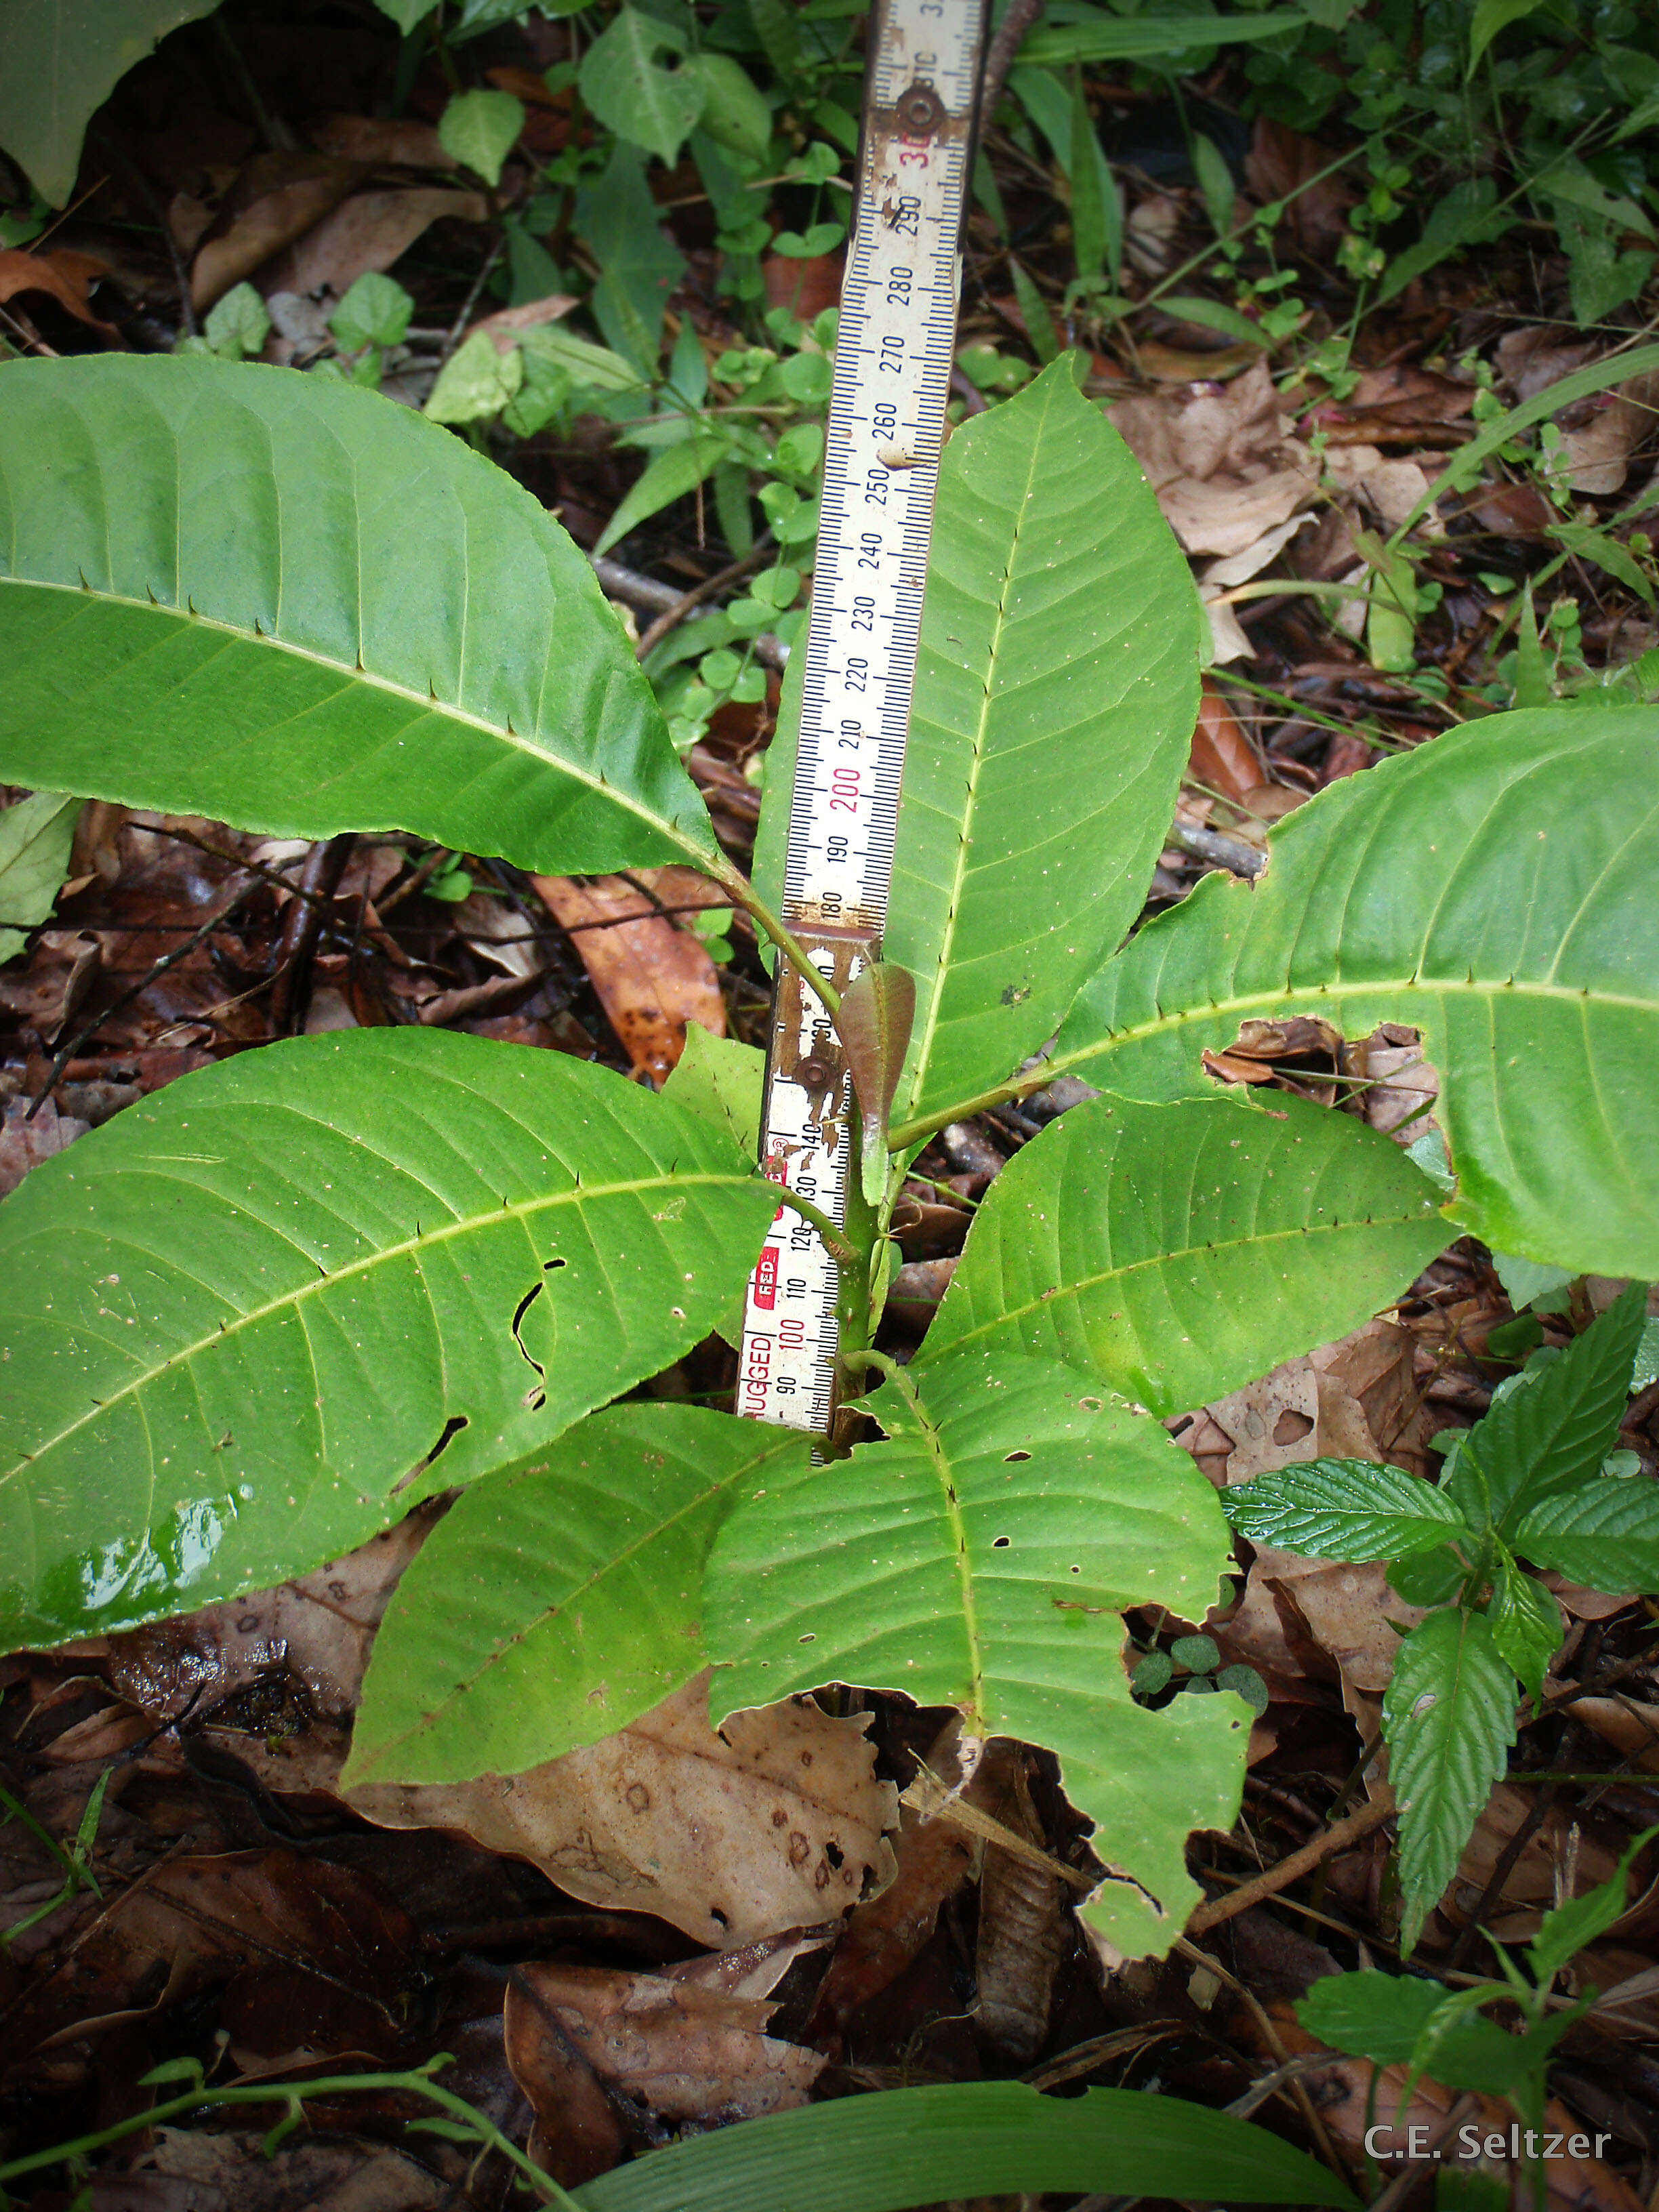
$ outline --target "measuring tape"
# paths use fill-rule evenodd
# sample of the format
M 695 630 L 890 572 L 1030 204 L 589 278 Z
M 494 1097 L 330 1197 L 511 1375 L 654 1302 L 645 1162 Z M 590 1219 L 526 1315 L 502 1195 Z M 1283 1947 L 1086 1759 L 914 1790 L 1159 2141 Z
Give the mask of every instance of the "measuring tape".
M 887 907 L 956 324 L 962 234 L 984 32 L 984 0 L 877 0 L 872 21 L 855 222 L 840 308 L 781 915 L 823 976 L 840 991 L 878 954 Z M 738 1413 L 827 1434 L 834 1415 L 839 1270 L 814 1226 L 781 1206 L 749 1285 L 737 1394 Z M 760 1138 L 762 1171 L 843 1224 L 849 1182 L 858 1180 L 858 1119 L 839 1039 L 817 995 L 779 959 Z

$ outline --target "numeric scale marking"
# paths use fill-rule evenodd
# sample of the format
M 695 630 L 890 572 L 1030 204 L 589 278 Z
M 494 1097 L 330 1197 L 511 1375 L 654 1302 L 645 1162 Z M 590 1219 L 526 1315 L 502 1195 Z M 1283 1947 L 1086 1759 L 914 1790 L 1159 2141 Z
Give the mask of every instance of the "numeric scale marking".
M 886 914 L 957 316 L 961 237 L 984 36 L 984 0 L 877 0 L 872 21 L 854 230 L 844 279 L 828 427 L 798 750 L 789 823 L 781 916 L 824 978 L 839 991 L 879 951 Z M 839 1269 L 813 1225 L 781 1205 L 749 1285 L 737 1393 L 738 1413 L 828 1434 L 835 1408 Z M 821 1000 L 779 960 L 760 1138 L 762 1171 L 843 1224 L 849 1182 L 856 1182 L 858 1116 L 838 1039 Z

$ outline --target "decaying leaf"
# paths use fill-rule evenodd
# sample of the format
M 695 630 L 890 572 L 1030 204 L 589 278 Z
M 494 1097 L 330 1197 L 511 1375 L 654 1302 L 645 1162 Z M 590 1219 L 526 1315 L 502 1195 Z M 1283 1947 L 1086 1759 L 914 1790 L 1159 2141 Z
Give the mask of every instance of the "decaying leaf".
M 459 1827 L 486 1847 L 531 1860 L 562 1889 L 588 1904 L 653 1913 L 710 1947 L 725 1947 L 832 1919 L 892 1875 L 893 1857 L 884 1833 L 897 1820 L 894 1787 L 876 1779 L 866 1715 L 836 1720 L 805 1697 L 733 1715 L 718 1733 L 709 1727 L 707 1671 L 625 1730 L 526 1773 L 451 1786 L 374 1785 L 349 1793 L 354 1808 L 381 1826 Z
M 634 1066 L 660 1081 L 675 1066 L 684 1048 L 686 1024 L 695 1021 L 716 1038 L 725 1035 L 724 1007 L 713 962 L 700 939 L 662 909 L 691 906 L 713 908 L 726 903 L 710 882 L 688 868 L 671 867 L 580 881 L 571 878 L 534 877 L 534 889 L 571 937 L 613 1028 Z
M 718 1960 L 698 1960 L 695 1975 L 634 1973 L 580 1966 L 533 1965 L 515 1970 L 507 1990 L 504 2022 L 507 2061 L 536 2117 L 540 2160 L 563 2185 L 573 2187 L 615 2165 L 628 2140 L 660 2140 L 665 2124 L 720 2124 L 801 2106 L 825 2062 L 819 2055 L 765 2034 L 774 2006 L 722 1984 Z
M 1136 456 L 1169 523 L 1189 553 L 1237 556 L 1311 503 L 1318 482 L 1318 465 L 1306 447 L 1292 437 L 1268 368 L 1261 361 L 1219 391 L 1159 392 L 1117 401 L 1107 413 Z

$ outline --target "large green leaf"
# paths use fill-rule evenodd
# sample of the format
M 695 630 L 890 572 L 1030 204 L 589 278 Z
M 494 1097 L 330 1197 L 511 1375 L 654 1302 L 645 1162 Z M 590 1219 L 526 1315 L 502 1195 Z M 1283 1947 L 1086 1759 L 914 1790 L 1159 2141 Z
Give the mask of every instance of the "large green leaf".
M 471 1486 L 433 1532 L 403 1578 L 378 1634 L 356 1719 L 346 1782 L 456 1783 L 487 1772 L 519 1773 L 627 1726 L 707 1664 L 701 1633 L 702 1579 L 714 1533 L 738 1486 L 767 1482 L 805 1468 L 811 1439 L 703 1408 L 648 1402 L 614 1406 L 575 1425 L 549 1448 Z
M 1054 363 L 1018 397 L 957 429 L 942 459 L 884 954 L 915 974 L 919 994 L 912 1045 L 893 1107 L 893 1122 L 932 1119 L 1008 1075 L 1049 1036 L 1080 983 L 1118 944 L 1140 906 L 1190 745 L 1198 693 L 1198 611 L 1187 567 L 1127 447 L 1077 389 L 1068 359 Z M 757 872 L 777 882 L 793 752 L 773 747 Z
M 556 872 L 717 855 L 705 811 L 674 757 L 648 687 L 581 554 L 527 492 L 459 441 L 411 410 L 340 381 L 252 365 L 110 356 L 9 366 L 0 422 L 0 778 L 169 811 L 198 811 L 274 834 L 318 837 L 346 829 L 408 828 L 454 847 Z
M 1020 1347 L 1094 1371 L 1115 1389 L 1163 1415 L 1182 1412 L 1262 1373 L 1281 1360 L 1346 1333 L 1406 1288 L 1448 1240 L 1435 1189 L 1399 1148 L 1357 1121 L 1288 1096 L 1271 1112 L 1223 1096 L 1152 1107 L 1109 1097 L 1071 1109 L 1008 1163 L 981 1203 L 951 1284 L 917 1360 L 921 1367 L 950 1352 Z
M 21 799 L 0 810 L 0 963 L 11 959 L 26 944 L 27 932 L 50 917 L 68 871 L 73 842 L 83 803 L 81 798 L 43 791 Z
M 1200 1896 L 1182 1856 L 1190 1829 L 1230 1826 L 1239 1800 L 1249 1711 L 1229 1695 L 1182 1698 L 1157 1714 L 1133 1702 L 1123 1663 L 1122 1608 L 1158 1603 L 1198 1620 L 1213 1601 L 1227 1555 L 1227 1533 L 1211 1487 L 1158 1425 L 1091 1389 L 1078 1374 L 1002 1350 L 936 1363 L 915 1381 L 896 1376 L 871 1406 L 890 1440 L 856 1447 L 847 1462 L 770 1478 L 737 1503 L 715 1538 L 705 1590 L 705 1633 L 711 1653 L 732 1663 L 715 1678 L 714 1698 L 726 1708 L 760 1705 L 834 1681 L 899 1690 L 917 1702 L 960 1705 L 974 1733 L 1006 1735 L 1054 1749 L 1070 1801 L 1095 1822 L 1094 1848 L 1110 1871 L 1085 1914 L 1126 1955 L 1167 1951 Z
M 218 0 L 0 0 L 0 146 L 22 167 L 41 197 L 55 206 L 64 206 L 74 189 L 85 125 L 120 81 L 169 31 L 212 12 Z
M 581 2212 L 895 2212 L 940 2200 L 1057 2191 L 1139 2195 L 1224 2203 L 1328 2206 L 1352 2212 L 1354 2202 L 1338 2178 L 1269 2131 L 1224 2113 L 1145 2091 L 1092 2087 L 1076 2098 L 1048 2098 L 1022 2084 L 1007 2081 L 935 2085 L 847 2098 L 691 2136 L 587 2183 L 574 2193 Z
M 1231 1042 L 1243 1018 L 1313 1013 L 1359 1036 L 1381 1019 L 1416 1026 L 1443 1085 L 1441 1115 L 1459 1182 L 1455 1217 L 1503 1252 L 1613 1274 L 1659 1275 L 1659 715 L 1648 709 L 1551 710 L 1489 717 L 1328 789 L 1274 831 L 1268 873 L 1254 886 L 1212 874 L 1182 906 L 1150 924 L 1085 990 L 1064 1025 L 1054 1060 L 1106 1088 L 1149 1100 L 1197 1094 L 1206 1086 L 1200 1052 Z
M 1400 1814 L 1399 1867 L 1403 1907 L 1402 1952 L 1413 1948 L 1427 1911 L 1444 1893 L 1478 1817 L 1506 1765 L 1507 1749 L 1516 1738 L 1516 1681 L 1485 1618 L 1449 1607 L 1430 1613 L 1401 1642 L 1384 1700 L 1383 1720 L 1391 1782 Z
M 181 1079 L 39 1168 L 0 1209 L 0 1632 L 9 1647 L 141 1621 L 306 1571 L 398 1518 L 421 1497 L 526 1453 L 697 1341 L 739 1286 L 776 1200 L 725 1135 L 596 1066 L 453 1034 L 402 1029 L 290 1041 Z

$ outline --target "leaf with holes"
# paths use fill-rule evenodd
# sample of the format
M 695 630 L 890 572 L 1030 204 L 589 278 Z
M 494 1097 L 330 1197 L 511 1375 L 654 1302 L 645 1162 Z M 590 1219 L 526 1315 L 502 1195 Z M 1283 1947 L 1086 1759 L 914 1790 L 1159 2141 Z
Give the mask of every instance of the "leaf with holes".
M 1232 1042 L 1243 1020 L 1311 1013 L 1361 1036 L 1382 1020 L 1414 1026 L 1442 1082 L 1439 1108 L 1458 1184 L 1454 1218 L 1505 1254 L 1617 1275 L 1659 1276 L 1659 733 L 1650 709 L 1551 710 L 1490 716 L 1331 787 L 1273 830 L 1267 875 L 1253 886 L 1213 873 L 1181 906 L 1154 921 L 1085 988 L 1061 1030 L 1053 1061 L 1099 1085 L 1145 1100 L 1198 1095 L 1209 1086 L 1199 1055 Z
M 471 1486 L 434 1531 L 400 1583 L 374 1644 L 343 1782 L 447 1783 L 525 1771 L 627 1726 L 706 1665 L 700 1626 L 702 1581 L 711 1542 L 730 1499 L 747 1483 L 768 1484 L 805 1471 L 809 1439 L 703 1408 L 641 1401 L 609 1407 L 574 1425 L 548 1448 Z
M 0 1210 L 0 1351 L 8 1379 L 0 1425 L 0 1631 L 9 1648 L 134 1624 L 301 1573 L 399 1518 L 422 1497 L 516 1458 L 695 1345 L 740 1286 L 776 1199 L 721 1133 L 594 1066 L 437 1030 L 384 1030 L 287 1042 L 179 1079 L 36 1170 Z
M 408 828 L 449 846 L 550 872 L 606 869 L 672 859 L 719 862 L 706 811 L 674 756 L 651 691 L 585 559 L 532 496 L 463 443 L 410 410 L 344 383 L 256 365 L 112 356 L 10 364 L 0 424 L 0 780 L 219 818 L 273 834 L 319 838 L 343 830 Z
M 1071 1109 L 1008 1163 L 981 1204 L 962 1259 L 917 1361 L 920 1368 L 948 1353 L 1019 1348 L 1083 1367 L 1161 1415 L 1182 1413 L 1243 1383 L 1314 1344 L 1344 1334 L 1404 1290 L 1446 1241 L 1434 1188 L 1396 1146 L 1353 1121 L 1288 1096 L 1271 1112 L 1224 1097 L 1154 1107 L 1107 1097 Z
M 1067 1370 L 999 1346 L 896 1375 L 870 1404 L 889 1441 L 859 1445 L 836 1468 L 775 1474 L 742 1494 L 715 1538 L 705 1591 L 705 1633 L 711 1653 L 730 1665 L 715 1677 L 714 1696 L 725 1708 L 759 1705 L 836 1681 L 898 1690 L 919 1704 L 958 1704 L 974 1733 L 1006 1735 L 1055 1750 L 1068 1798 L 1096 1823 L 1093 1846 L 1110 1871 L 1085 1914 L 1116 1948 L 1133 1955 L 1167 1951 L 1199 1896 L 1182 1856 L 1190 1829 L 1230 1826 L 1239 1801 L 1249 1711 L 1229 1694 L 1182 1698 L 1157 1714 L 1133 1702 L 1124 1662 L 1124 1608 L 1158 1603 L 1198 1620 L 1214 1601 L 1228 1540 L 1212 1490 L 1158 1426 Z
M 1069 357 L 1044 371 L 1021 395 L 957 428 L 943 455 L 884 956 L 915 974 L 918 996 L 915 1032 L 892 1110 L 896 1132 L 919 1117 L 935 1121 L 1009 1074 L 1050 1035 L 1082 981 L 1114 950 L 1140 907 L 1188 755 L 1198 698 L 1198 615 L 1187 567 L 1127 447 L 1077 388 Z M 793 754 L 773 749 L 756 867 L 762 890 L 780 883 Z
M 1476 1820 L 1505 1769 L 1507 1751 L 1516 1735 L 1516 1679 L 1484 1618 L 1449 1607 L 1429 1613 L 1401 1642 L 1384 1699 L 1383 1731 L 1389 1754 L 1389 1774 L 1400 1814 L 1399 1867 L 1403 1906 L 1402 1954 L 1413 1948 L 1425 1917 L 1449 1884 Z
M 1390 1560 L 1431 1550 L 1471 1533 L 1456 1503 L 1437 1487 L 1396 1468 L 1365 1462 L 1320 1457 L 1231 1486 L 1219 1494 L 1223 1510 L 1234 1529 L 1256 1544 L 1274 1546 L 1316 1558 L 1353 1562 Z

